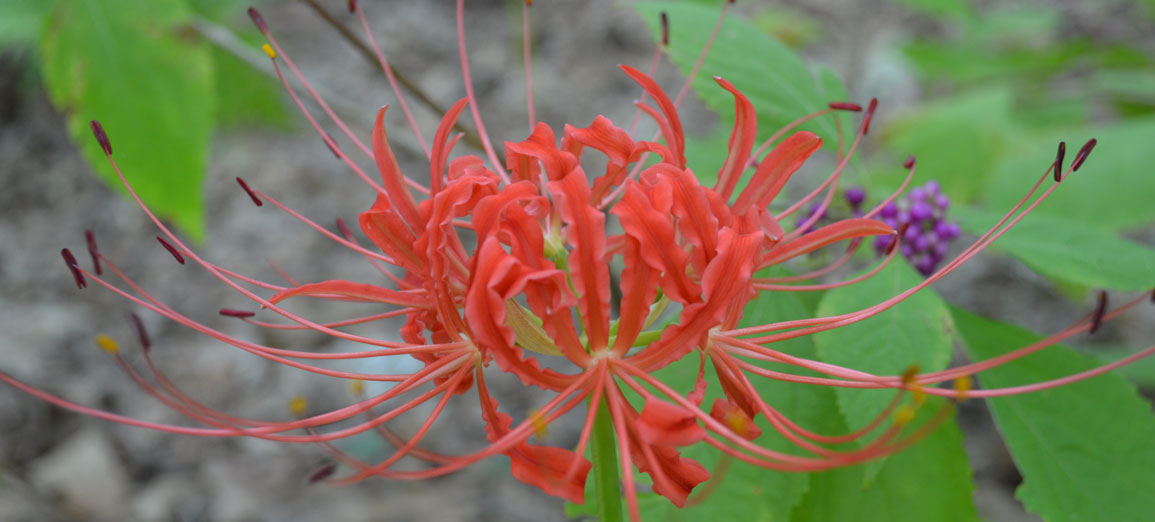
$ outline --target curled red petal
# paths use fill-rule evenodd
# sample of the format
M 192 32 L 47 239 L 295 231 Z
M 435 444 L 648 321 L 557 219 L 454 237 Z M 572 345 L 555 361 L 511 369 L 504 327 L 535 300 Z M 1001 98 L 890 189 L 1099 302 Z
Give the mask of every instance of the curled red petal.
M 337 295 L 365 301 L 377 302 L 419 308 L 425 308 L 430 306 L 428 299 L 422 294 L 404 291 L 397 291 L 373 285 L 343 280 L 331 280 L 317 283 L 307 284 L 278 292 L 268 300 L 274 304 L 292 297 L 324 295 Z
M 605 214 L 591 205 L 589 184 L 583 170 L 579 166 L 560 180 L 549 182 L 549 189 L 560 210 L 561 216 L 566 225 L 565 230 L 568 244 L 573 248 L 570 255 L 570 272 L 576 292 L 579 297 L 579 305 L 589 338 L 589 349 L 593 353 L 606 347 L 608 343 L 610 312 L 610 276 L 606 253 Z
M 687 276 L 689 256 L 683 249 L 674 247 L 677 243 L 674 224 L 671 219 L 673 192 L 668 183 L 658 184 L 648 195 L 634 182 L 627 185 L 620 201 L 613 207 L 612 212 L 617 215 L 625 233 L 638 241 L 641 246 L 641 259 L 661 274 L 661 287 L 673 301 L 685 304 L 700 300 L 701 287 Z
M 519 142 L 506 142 L 506 163 L 513 172 L 515 180 L 537 181 L 538 161 L 543 167 L 549 180 L 559 180 L 581 165 L 574 154 L 558 148 L 556 136 L 551 128 L 546 123 L 538 123 L 534 130 L 526 140 Z
M 641 440 L 649 444 L 669 446 L 685 446 L 700 442 L 705 436 L 707 431 L 698 424 L 697 419 L 692 412 L 676 404 L 656 398 L 650 397 L 646 401 L 636 426 Z
M 449 140 L 449 136 L 460 115 L 468 104 L 469 98 L 463 98 L 453 105 L 442 118 L 434 138 L 430 161 L 430 191 L 432 195 L 436 195 L 440 189 L 442 178 L 446 171 L 446 167 L 449 152 L 456 140 Z
M 865 218 L 851 218 L 821 228 L 787 243 L 783 243 L 770 250 L 762 263 L 763 266 L 769 266 L 813 251 L 824 246 L 844 240 L 867 236 L 895 234 L 894 229 L 885 223 L 877 220 Z
M 390 200 L 411 230 L 420 230 L 422 224 L 415 199 L 405 184 L 404 176 L 389 145 L 384 125 L 384 116 L 388 106 L 384 106 L 379 111 L 376 118 L 372 134 L 372 144 L 374 157 L 381 175 L 383 186 Z
M 603 175 L 593 179 L 592 199 L 597 202 L 612 188 L 622 183 L 628 174 L 628 166 L 632 159 L 637 146 L 626 131 L 616 126 L 606 117 L 599 115 L 587 128 L 577 128 L 567 125 L 562 140 L 562 149 L 579 156 L 583 147 L 593 148 L 605 154 L 608 161 Z
M 717 185 L 713 188 L 724 198 L 729 199 L 741 176 L 751 155 L 754 142 L 756 138 L 757 124 L 755 109 L 748 99 L 728 81 L 719 77 L 714 77 L 715 81 L 734 96 L 735 102 L 735 123 L 729 140 L 727 159 L 719 171 Z
M 717 398 L 709 415 L 725 425 L 738 435 L 748 440 L 754 440 L 761 436 L 762 432 L 751 417 L 743 408 L 739 407 L 729 400 L 722 398 Z
M 741 193 L 732 208 L 735 215 L 743 215 L 751 208 L 765 208 L 777 195 L 789 179 L 822 144 L 821 138 L 815 134 L 807 131 L 800 131 L 789 136 L 764 157 L 747 186 Z
M 359 216 L 359 223 L 364 233 L 378 248 L 391 257 L 396 264 L 414 273 L 424 273 L 426 262 L 423 253 L 413 248 L 417 239 L 407 226 L 401 216 L 395 210 L 386 194 L 378 194 L 376 201 L 369 211 L 362 212 Z
M 645 90 L 658 103 L 663 115 L 659 115 L 649 110 L 645 111 L 657 120 L 670 147 L 675 156 L 675 166 L 685 168 L 684 143 L 683 129 L 674 104 L 657 83 L 643 72 L 627 65 L 620 65 L 621 69 Z M 638 107 L 646 110 L 645 104 Z
M 539 488 L 546 493 L 580 504 L 584 503 L 585 482 L 593 463 L 569 450 L 547 446 L 535 446 L 523 441 L 504 454 L 511 459 L 511 474 L 520 481 Z M 498 402 L 486 393 L 482 398 L 482 412 L 486 425 L 488 439 L 492 442 L 509 433 L 512 420 L 510 416 L 497 410 Z M 577 471 L 569 475 L 571 469 Z

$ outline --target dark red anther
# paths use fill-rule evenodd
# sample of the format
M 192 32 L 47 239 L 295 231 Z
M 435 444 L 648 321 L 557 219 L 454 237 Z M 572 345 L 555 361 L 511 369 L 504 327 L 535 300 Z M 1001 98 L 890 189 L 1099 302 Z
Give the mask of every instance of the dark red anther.
M 151 340 L 140 318 L 134 313 L 129 313 L 129 317 L 137 333 L 139 341 L 143 350 L 148 351 L 151 347 Z
M 1061 141 L 1058 146 L 1056 158 L 1054 166 L 1053 174 L 1055 182 L 1060 182 L 1062 178 L 1062 170 L 1066 147 L 1065 142 Z
M 321 482 L 335 473 L 336 469 L 336 463 L 326 463 L 309 473 L 307 479 L 308 483 L 314 483 Z
M 95 137 L 106 155 L 112 155 L 112 148 L 109 140 L 101 124 L 96 120 L 91 120 L 90 125 Z
M 97 275 L 102 275 L 102 268 L 99 259 L 98 251 L 93 232 L 90 230 L 86 230 L 85 235 L 88 249 L 94 266 L 94 270 Z
M 859 104 L 851 102 L 830 102 L 828 105 L 830 109 L 837 110 L 856 112 L 861 112 L 863 108 Z
M 86 288 L 86 280 L 83 274 L 79 269 L 77 261 L 69 249 L 65 248 L 61 251 L 62 256 L 71 272 L 77 285 L 78 289 L 82 289 Z
M 358 10 L 358 5 L 357 0 L 348 0 L 347 3 L 348 10 L 350 13 L 354 13 Z
M 903 168 L 909 170 L 914 168 L 916 164 L 916 159 L 914 155 L 910 155 L 903 163 Z
M 1082 147 L 1076 155 L 1072 165 L 1072 171 L 1077 171 L 1089 155 L 1090 153 L 1097 144 L 1097 139 L 1092 138 Z
M 236 177 L 236 180 L 240 186 L 244 189 L 255 205 L 259 207 L 263 205 L 263 203 L 256 194 L 241 177 Z
M 183 256 L 174 246 L 169 243 L 161 236 L 157 236 L 156 238 L 169 253 L 175 258 L 177 262 L 181 264 L 185 264 L 185 260 Z
M 219 314 L 226 317 L 245 318 L 256 316 L 255 312 L 234 309 L 223 308 L 219 310 Z
M 259 12 L 253 7 L 248 8 L 248 13 L 250 17 L 259 30 L 263 33 L 267 33 L 268 29 L 266 24 Z
M 339 231 L 344 238 L 351 241 L 353 239 L 353 235 L 351 231 L 347 226 L 343 218 L 337 218 L 336 225 Z
M 907 222 L 901 225 L 889 242 L 885 251 L 886 255 L 891 255 L 897 247 L 902 237 L 904 237 L 911 223 Z
M 337 159 L 341 159 L 341 154 L 339 150 L 336 145 L 336 141 L 330 134 L 326 133 L 323 140 L 326 145 L 333 154 Z
M 669 46 L 669 26 L 668 15 L 666 11 L 662 11 L 660 14 L 661 38 L 662 46 Z
M 877 98 L 872 98 L 866 110 L 862 126 L 862 134 L 865 135 L 868 133 L 870 124 L 878 104 Z
M 1106 312 L 1108 302 L 1108 298 L 1105 291 L 1100 291 L 1098 295 L 1098 302 L 1092 317 L 1091 325 L 1088 333 L 1093 334 L 1099 329 L 1102 323 L 1104 315 Z

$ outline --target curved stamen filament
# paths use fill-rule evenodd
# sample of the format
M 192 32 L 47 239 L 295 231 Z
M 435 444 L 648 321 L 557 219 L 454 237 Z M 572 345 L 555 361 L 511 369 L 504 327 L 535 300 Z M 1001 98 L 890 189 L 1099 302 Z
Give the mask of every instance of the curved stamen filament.
M 365 33 L 369 40 L 373 51 L 382 70 L 398 102 L 410 128 L 427 158 L 431 157 L 431 151 L 422 134 L 400 88 L 396 76 L 374 34 L 363 11 L 359 5 L 359 1 L 352 4 L 353 10 L 358 17 Z

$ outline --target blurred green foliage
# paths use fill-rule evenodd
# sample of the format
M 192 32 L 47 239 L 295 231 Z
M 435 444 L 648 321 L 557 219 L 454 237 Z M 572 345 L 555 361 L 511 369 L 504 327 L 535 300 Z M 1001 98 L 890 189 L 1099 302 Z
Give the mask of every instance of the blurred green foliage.
M 124 191 L 88 128 L 90 119 L 100 121 L 108 133 L 119 165 L 144 201 L 162 217 L 170 220 L 197 241 L 204 237 L 202 187 L 212 136 L 221 128 L 239 125 L 285 125 L 290 120 L 278 85 L 234 55 L 238 48 L 225 49 L 207 39 L 199 29 L 209 24 L 233 33 L 239 41 L 256 42 L 255 33 L 242 14 L 249 2 L 237 0 L 88 0 L 81 2 L 50 0 L 12 0 L 0 3 L 0 46 L 28 49 L 38 58 L 40 76 L 56 108 L 65 115 L 72 138 L 101 177 L 117 190 Z M 262 56 L 257 43 L 249 43 L 254 56 Z

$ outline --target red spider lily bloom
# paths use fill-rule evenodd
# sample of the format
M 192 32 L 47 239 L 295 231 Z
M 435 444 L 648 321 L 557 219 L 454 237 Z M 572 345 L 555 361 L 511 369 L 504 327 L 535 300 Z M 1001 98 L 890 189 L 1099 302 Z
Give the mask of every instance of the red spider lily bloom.
M 582 504 L 590 463 L 584 456 L 599 405 L 606 404 L 617 437 L 626 495 L 633 519 L 638 519 L 633 468 L 650 476 L 654 490 L 679 507 L 711 473 L 677 449 L 701 441 L 746 462 L 778 470 L 815 471 L 862 462 L 902 449 L 946 419 L 947 407 L 917 429 L 906 429 L 924 394 L 957 398 L 998 396 L 1047 388 L 1095 375 L 1149 354 L 1155 347 L 1117 363 L 1063 379 L 1006 389 L 970 390 L 969 376 L 1091 329 L 1140 302 L 1093 314 L 1058 334 L 1000 358 L 937 372 L 884 376 L 795 357 L 772 348 L 775 342 L 840 327 L 877 315 L 947 274 L 1002 235 L 1051 193 L 1058 183 L 1023 208 L 1048 175 L 1060 180 L 1083 164 L 1092 142 L 1065 172 L 1059 159 L 1020 202 L 986 234 L 915 287 L 854 313 L 738 328 L 747 304 L 761 292 L 834 288 L 870 277 L 894 258 L 903 234 L 876 217 L 905 187 L 862 216 L 812 228 L 837 189 L 840 174 L 868 130 L 877 103 L 871 101 L 853 140 L 821 186 L 779 212 L 771 211 L 789 180 L 823 144 L 819 136 L 793 127 L 836 110 L 863 111 L 855 104 L 837 103 L 793 123 L 756 148 L 757 117 L 749 100 L 724 78 L 714 80 L 734 97 L 736 117 L 726 160 L 713 186 L 704 186 L 686 164 L 683 129 L 674 100 L 649 75 L 629 66 L 621 67 L 653 103 L 636 104 L 658 125 L 660 141 L 639 139 L 601 115 L 584 128 L 567 125 L 560 131 L 538 122 L 524 141 L 504 143 L 504 162 L 485 133 L 468 75 L 462 2 L 458 2 L 458 33 L 467 96 L 448 109 L 428 146 L 429 186 L 403 173 L 390 148 L 381 108 L 367 146 L 341 121 L 308 84 L 254 10 L 254 19 L 273 45 L 266 48 L 280 76 L 283 62 L 357 149 L 377 165 L 378 177 L 370 176 L 320 126 L 286 80 L 285 87 L 334 153 L 376 192 L 376 201 L 358 220 L 373 249 L 362 245 L 342 222 L 336 235 L 237 179 L 255 204 L 271 203 L 382 268 L 377 282 L 334 280 L 285 286 L 256 280 L 218 266 L 199 255 L 141 205 L 162 232 L 160 242 L 180 261 L 190 260 L 286 323 L 258 321 L 253 312 L 225 309 L 220 312 L 267 328 L 312 330 L 367 346 L 358 353 L 328 354 L 277 348 L 236 338 L 193 319 L 155 299 L 88 242 L 95 268 L 87 271 L 67 249 L 64 258 L 79 287 L 93 281 L 144 308 L 272 362 L 353 382 L 359 400 L 345 407 L 306 417 L 304 403 L 293 405 L 298 418 L 287 421 L 244 420 L 212 409 L 183 393 L 156 368 L 145 349 L 147 376 L 123 359 L 115 342 L 104 336 L 98 341 L 146 391 L 204 426 L 186 427 L 141 421 L 71 403 L 0 374 L 1 380 L 58 405 L 119 422 L 188 435 L 237 436 L 319 444 L 350 470 L 332 481 L 342 483 L 374 476 L 417 479 L 447 474 L 494 455 L 509 456 L 514 477 L 551 494 Z M 836 386 L 914 391 L 908 405 L 902 393 L 874 421 L 847 434 L 817 434 L 801 428 L 758 393 L 750 380 L 762 378 Z M 485 448 L 458 456 L 432 452 L 418 446 L 451 399 L 476 395 L 485 425 Z M 494 368 L 551 397 L 543 407 L 516 425 L 489 390 L 485 368 Z M 871 272 L 846 282 L 808 285 L 790 284 L 827 274 L 846 261 L 865 237 L 890 236 L 885 259 Z M 317 322 L 283 308 L 283 300 L 306 298 L 364 303 L 389 310 L 336 322 Z M 842 241 L 849 244 L 846 255 L 812 274 L 774 279 L 755 276 L 759 271 Z M 325 360 L 411 356 L 424 364 L 419 371 L 393 375 L 336 371 L 319 364 Z M 576 448 L 530 444 L 534 434 L 584 403 L 589 406 Z M 381 462 L 368 463 L 344 452 L 332 442 L 373 429 L 398 449 Z M 697 387 L 675 391 L 653 373 L 688 356 L 700 362 Z M 349 334 L 342 327 L 403 315 L 400 342 Z M 467 107 L 471 110 L 485 154 L 452 156 L 460 136 L 452 132 Z M 801 457 L 759 445 L 758 416 L 807 453 Z M 400 437 L 385 424 L 427 402 L 433 409 L 412 437 Z M 713 367 L 724 397 L 706 407 L 706 366 Z M 760 361 L 785 363 L 826 375 L 812 378 L 769 370 Z M 814 200 L 819 210 L 787 231 L 782 223 Z M 604 156 L 605 170 L 587 173 L 582 162 L 587 152 Z M 365 397 L 363 381 L 394 382 L 388 391 Z M 115 168 L 111 144 L 95 121 L 92 130 Z M 428 462 L 426 469 L 396 469 L 408 455 Z M 862 439 L 857 449 L 833 449 L 834 445 Z M 319 481 L 335 471 L 329 466 L 315 474 Z M 954 390 L 931 386 L 955 379 Z M 377 51 L 383 70 L 391 73 L 385 55 Z M 906 163 L 909 183 L 915 169 L 913 158 Z

